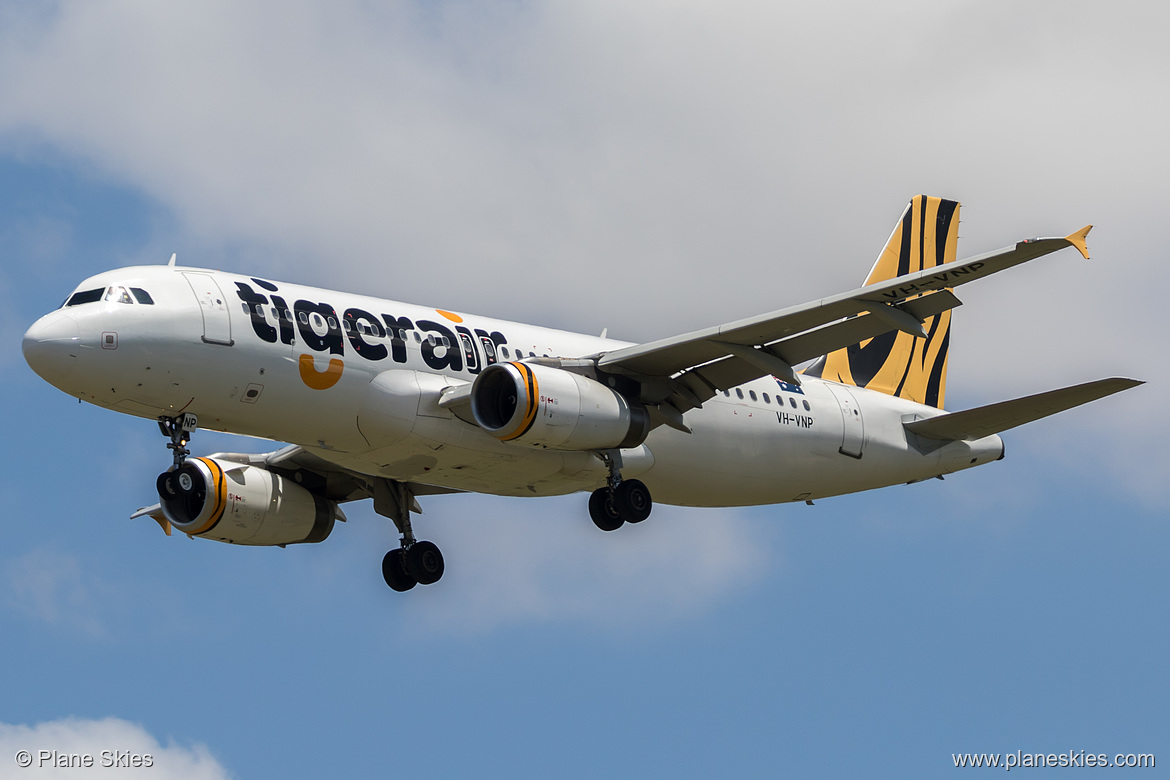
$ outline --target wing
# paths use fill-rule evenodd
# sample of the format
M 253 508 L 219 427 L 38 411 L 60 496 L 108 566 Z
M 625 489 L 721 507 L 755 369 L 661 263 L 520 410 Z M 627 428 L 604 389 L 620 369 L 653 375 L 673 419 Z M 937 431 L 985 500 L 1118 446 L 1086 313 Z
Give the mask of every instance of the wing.
M 697 407 L 720 391 L 770 373 L 798 385 L 800 381 L 793 365 L 897 329 L 923 337 L 922 321 L 961 304 L 949 290 L 1072 245 L 1088 258 L 1085 241 L 1090 225 L 1069 236 L 1028 239 L 1009 247 L 937 268 L 931 268 L 796 306 L 702 330 L 593 356 L 600 372 L 627 376 L 641 383 L 641 401 L 669 405 L 681 412 Z

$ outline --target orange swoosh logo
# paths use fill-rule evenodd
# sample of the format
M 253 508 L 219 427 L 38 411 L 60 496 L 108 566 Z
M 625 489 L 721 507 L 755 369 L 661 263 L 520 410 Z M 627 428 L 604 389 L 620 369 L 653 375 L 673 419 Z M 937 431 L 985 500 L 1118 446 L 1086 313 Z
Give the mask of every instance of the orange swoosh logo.
M 314 357 L 309 354 L 303 354 L 299 356 L 298 365 L 301 379 L 310 388 L 320 390 L 331 388 L 339 381 L 345 364 L 338 358 L 330 358 L 328 366 L 324 372 L 318 372 L 315 367 Z

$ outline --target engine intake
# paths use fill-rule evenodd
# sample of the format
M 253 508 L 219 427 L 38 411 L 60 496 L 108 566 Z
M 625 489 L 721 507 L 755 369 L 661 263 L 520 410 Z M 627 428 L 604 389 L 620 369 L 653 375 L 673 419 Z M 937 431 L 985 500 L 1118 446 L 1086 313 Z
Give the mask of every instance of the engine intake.
M 186 534 L 236 544 L 263 546 L 318 542 L 328 538 L 339 510 L 334 503 L 311 493 L 288 479 L 262 468 L 203 457 L 187 459 L 179 469 L 168 470 L 158 477 L 157 485 L 162 511 L 173 527 Z
M 471 392 L 472 413 L 478 425 L 499 440 L 556 449 L 580 451 L 635 447 L 644 442 L 650 431 L 649 417 L 644 406 L 587 377 L 557 368 L 520 362 L 497 363 L 483 370 L 476 379 Z

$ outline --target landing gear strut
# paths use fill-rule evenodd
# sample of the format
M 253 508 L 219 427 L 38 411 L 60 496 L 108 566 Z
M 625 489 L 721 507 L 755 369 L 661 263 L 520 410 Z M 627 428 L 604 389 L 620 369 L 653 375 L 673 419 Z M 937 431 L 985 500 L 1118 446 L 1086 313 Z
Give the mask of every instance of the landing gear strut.
M 428 585 L 437 582 L 444 573 L 444 561 L 440 550 L 433 542 L 415 540 L 410 519 L 410 512 L 419 510 L 408 485 L 396 481 L 379 479 L 375 485 L 374 500 L 375 511 L 390 518 L 402 535 L 399 548 L 391 550 L 385 555 L 382 564 L 383 577 L 389 587 L 398 592 L 408 591 L 417 584 Z
M 622 466 L 620 452 L 614 450 L 597 453 L 609 470 L 606 487 L 594 491 L 589 498 L 589 510 L 592 521 L 602 531 L 614 531 L 626 523 L 639 523 L 646 519 L 652 511 L 652 498 L 646 485 L 637 479 L 624 480 L 619 472 Z
M 185 413 L 176 417 L 170 417 L 162 416 L 158 418 L 158 423 L 161 433 L 172 441 L 166 446 L 174 452 L 174 469 L 177 470 L 182 466 L 185 459 L 190 453 L 185 445 L 190 441 L 191 435 L 197 428 L 197 418 L 195 414 Z

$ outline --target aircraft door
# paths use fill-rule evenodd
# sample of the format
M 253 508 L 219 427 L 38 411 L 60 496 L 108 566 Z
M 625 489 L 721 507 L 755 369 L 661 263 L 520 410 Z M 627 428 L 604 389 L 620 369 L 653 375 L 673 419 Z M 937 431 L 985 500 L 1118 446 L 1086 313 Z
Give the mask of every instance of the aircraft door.
M 205 273 L 182 272 L 199 302 L 203 323 L 203 334 L 202 338 L 205 343 L 221 344 L 230 346 L 234 343 L 232 339 L 229 315 L 226 300 L 213 276 Z
M 834 395 L 841 411 L 843 422 L 843 437 L 839 452 L 850 457 L 861 458 L 864 438 L 864 423 L 859 404 L 849 389 L 842 385 L 829 382 L 825 384 Z

